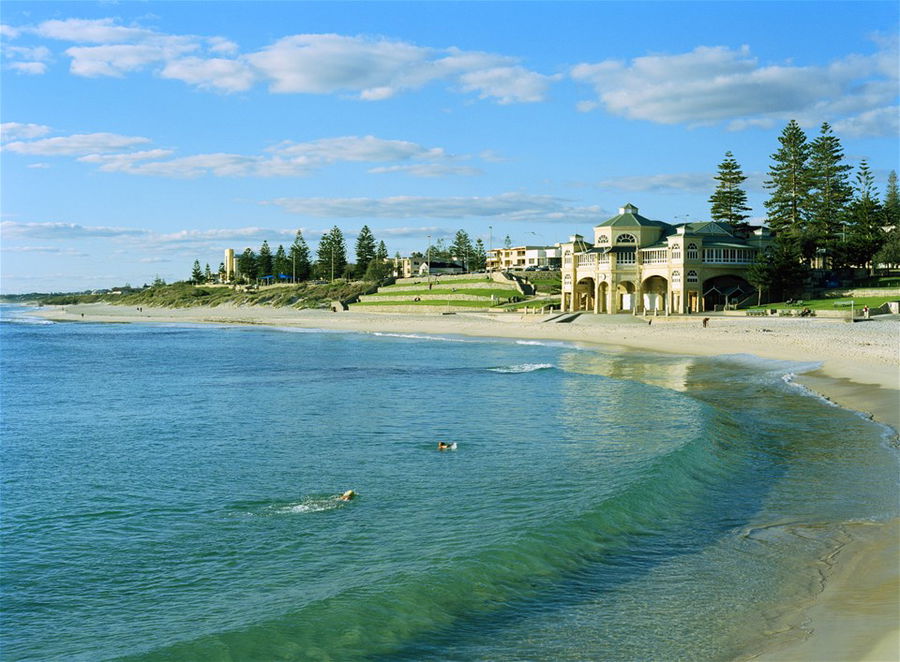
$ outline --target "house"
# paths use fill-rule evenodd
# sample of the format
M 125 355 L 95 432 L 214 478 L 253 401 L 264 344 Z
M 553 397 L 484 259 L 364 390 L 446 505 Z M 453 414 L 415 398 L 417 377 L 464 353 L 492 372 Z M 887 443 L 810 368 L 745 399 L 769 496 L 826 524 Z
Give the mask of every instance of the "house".
M 637 207 L 628 204 L 619 209 L 619 214 L 594 227 L 593 243 L 576 234 L 560 245 L 562 253 L 562 309 L 568 311 L 592 311 L 596 313 L 645 312 L 685 313 L 721 309 L 745 299 L 756 290 L 746 280 L 747 271 L 759 252 L 772 244 L 772 238 L 767 228 L 755 228 L 748 237 L 737 236 L 727 224 L 711 222 L 673 224 L 649 219 L 639 214 Z
M 419 268 L 418 275 L 423 276 L 434 275 L 461 274 L 465 273 L 465 268 L 460 264 L 453 262 L 433 261 L 421 264 Z
M 486 267 L 490 271 L 523 270 L 530 266 L 550 266 L 558 269 L 560 262 L 560 244 L 554 246 L 523 246 L 493 249 L 487 253 Z

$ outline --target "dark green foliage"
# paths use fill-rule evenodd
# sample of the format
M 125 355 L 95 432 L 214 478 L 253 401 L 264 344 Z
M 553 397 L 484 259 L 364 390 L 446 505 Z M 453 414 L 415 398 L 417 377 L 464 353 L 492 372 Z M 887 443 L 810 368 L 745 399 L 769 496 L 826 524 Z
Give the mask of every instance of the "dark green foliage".
M 282 279 L 282 275 L 286 277 L 288 280 L 292 278 L 292 267 L 290 259 L 288 258 L 283 245 L 279 245 L 273 259 L 273 274 L 275 277 L 275 282 L 286 282 Z
M 273 260 L 270 248 L 266 240 L 264 240 L 257 257 L 257 261 L 258 277 L 273 276 Z
M 486 263 L 486 250 L 483 241 L 479 236 L 476 240 L 472 257 L 470 261 L 470 270 L 484 270 Z
M 836 239 L 845 209 L 852 196 L 852 189 L 848 180 L 850 166 L 842 163 L 844 156 L 840 141 L 831 131 L 831 127 L 826 123 L 822 123 L 820 135 L 811 143 L 809 165 L 809 180 L 811 188 L 809 202 L 810 215 L 806 234 L 815 246 L 826 247 Z
M 784 240 L 799 242 L 800 237 L 804 234 L 809 216 L 810 183 L 807 165 L 810 149 L 804 133 L 796 121 L 791 120 L 779 138 L 780 147 L 771 157 L 773 162 L 769 169 L 769 178 L 763 185 L 772 192 L 765 204 L 768 211 L 768 224 L 771 230 Z
M 709 199 L 711 206 L 711 220 L 727 223 L 737 235 L 744 235 L 749 228 L 746 220 L 751 209 L 747 204 L 747 195 L 741 186 L 746 179 L 732 153 L 728 151 L 725 155 L 725 159 L 718 165 L 718 174 L 713 178 L 718 182 L 714 193 Z
M 254 282 L 258 275 L 257 259 L 252 249 L 246 248 L 242 254 L 237 259 L 239 272 L 244 280 L 250 282 Z
M 204 281 L 207 282 L 212 282 L 213 278 L 209 263 L 206 263 L 205 267 L 204 276 Z
M 193 265 L 190 282 L 197 284 L 204 282 L 203 274 L 201 268 L 199 260 L 195 260 Z
M 758 291 L 758 302 L 764 298 L 769 301 L 781 299 L 801 294 L 808 274 L 808 268 L 802 263 L 800 249 L 794 242 L 778 240 L 771 249 L 760 253 L 748 270 L 747 279 Z
M 342 275 L 347 264 L 346 249 L 343 232 L 335 225 L 330 231 L 323 235 L 319 243 L 317 254 L 317 271 L 320 278 L 332 280 Z
M 893 227 L 900 226 L 900 191 L 898 191 L 897 174 L 895 171 L 891 171 L 889 175 L 883 204 L 884 222 L 884 226 Z
M 844 262 L 852 266 L 866 266 L 880 249 L 886 238 L 882 225 L 884 218 L 882 207 L 874 185 L 874 178 L 865 160 L 862 160 L 858 169 L 854 189 L 854 196 L 846 210 L 845 223 Z
M 356 268 L 358 277 L 364 277 L 369 264 L 376 256 L 376 248 L 375 239 L 371 231 L 366 224 L 361 229 L 357 238 L 356 247 Z
M 458 230 L 456 234 L 453 242 L 450 248 L 451 255 L 454 260 L 464 266 L 469 271 L 471 261 L 474 255 L 474 251 L 468 234 L 463 230 Z
M 295 239 L 290 248 L 291 272 L 296 281 L 304 281 L 309 279 L 311 269 L 309 248 L 302 235 L 302 231 L 298 230 Z

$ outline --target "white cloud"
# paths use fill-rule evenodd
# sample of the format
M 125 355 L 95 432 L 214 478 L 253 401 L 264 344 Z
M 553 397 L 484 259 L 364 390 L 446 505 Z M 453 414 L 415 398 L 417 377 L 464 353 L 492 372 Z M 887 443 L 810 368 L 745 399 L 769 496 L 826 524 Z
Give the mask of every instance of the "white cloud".
M 369 173 L 374 174 L 405 173 L 412 176 L 429 178 L 432 177 L 455 176 L 475 176 L 484 174 L 483 170 L 469 166 L 462 166 L 432 163 L 414 164 L 376 167 L 368 170 Z
M 12 26 L 4 24 L 0 24 L 0 36 L 10 39 L 15 39 L 21 34 L 20 30 Z
M 574 207 L 566 200 L 552 196 L 540 196 L 517 193 L 506 193 L 501 195 L 482 197 L 428 197 L 402 196 L 383 198 L 281 198 L 262 203 L 278 206 L 289 212 L 318 218 L 432 218 L 453 219 L 479 217 L 525 222 L 530 221 L 552 222 L 557 221 L 567 222 L 594 219 L 603 214 L 599 207 Z
M 197 57 L 187 57 L 168 62 L 160 73 L 162 78 L 176 79 L 203 88 L 216 89 L 228 92 L 246 91 L 255 83 L 255 73 L 244 62 L 237 60 L 218 58 L 205 59 Z
M 29 142 L 19 141 L 8 143 L 3 146 L 4 150 L 23 154 L 56 156 L 67 155 L 83 155 L 102 152 L 109 152 L 129 148 L 135 145 L 149 142 L 148 138 L 125 136 L 109 133 L 94 133 L 92 134 L 79 134 L 63 137 L 47 138 Z
M 135 28 L 116 25 L 114 19 L 106 18 L 104 19 L 78 19 L 50 20 L 42 22 L 33 30 L 36 34 L 48 38 L 79 43 L 96 43 L 103 44 L 135 41 L 155 36 L 155 32 L 141 28 Z
M 406 172 L 414 176 L 429 177 L 481 174 L 477 168 L 455 165 L 456 161 L 470 157 L 449 155 L 441 148 L 431 148 L 407 141 L 381 139 L 373 136 L 328 138 L 302 143 L 285 141 L 266 149 L 264 154 L 246 155 L 223 153 L 199 154 L 172 158 L 173 150 L 159 149 L 125 152 L 117 151 L 150 141 L 143 138 L 132 138 L 110 134 L 91 134 L 86 136 L 51 138 L 38 141 L 8 143 L 6 150 L 27 154 L 63 154 L 78 155 L 80 162 L 97 165 L 101 171 L 165 177 L 190 178 L 208 175 L 227 177 L 256 177 L 307 176 L 319 169 L 341 162 L 378 163 L 399 163 L 399 165 L 374 168 L 368 172 Z
M 74 75 L 119 77 L 154 66 L 161 77 L 180 80 L 192 86 L 223 92 L 245 91 L 259 81 L 267 81 L 273 93 L 348 94 L 365 101 L 380 101 L 443 79 L 462 92 L 474 92 L 481 98 L 504 104 L 543 101 L 550 83 L 560 77 L 535 73 L 522 66 L 519 58 L 455 48 L 431 48 L 385 37 L 351 36 L 336 34 L 300 34 L 285 36 L 256 51 L 242 54 L 236 43 L 221 36 L 171 35 L 141 27 L 120 25 L 112 18 L 48 20 L 35 27 L 6 27 L 7 34 L 31 33 L 40 37 L 74 43 L 65 52 L 71 59 L 70 70 Z M 16 67 L 39 73 L 35 58 L 28 67 L 21 64 Z
M 70 239 L 76 239 L 102 237 L 112 238 L 142 235 L 148 232 L 144 230 L 116 227 L 92 226 L 84 226 L 77 224 L 56 222 L 38 223 L 22 223 L 10 221 L 0 222 L 0 234 L 6 238 Z
M 900 107 L 896 106 L 883 107 L 860 113 L 859 115 L 835 122 L 833 129 L 836 134 L 853 137 L 870 136 L 896 138 L 900 133 Z
M 5 66 L 10 69 L 23 74 L 34 75 L 41 75 L 46 72 L 47 66 L 45 62 L 10 62 Z
M 86 257 L 88 254 L 70 248 L 66 248 L 46 246 L 12 246 L 4 245 L 0 251 L 12 253 L 41 253 L 67 255 L 82 257 Z
M 302 34 L 282 38 L 258 52 L 248 55 L 248 60 L 272 81 L 270 88 L 273 92 L 288 93 L 328 94 L 339 92 L 358 92 L 362 98 L 381 99 L 391 96 L 400 90 L 419 86 L 427 81 L 415 74 L 427 63 L 429 50 L 402 42 L 327 34 Z
M 851 118 L 895 102 L 898 89 L 896 57 L 896 44 L 870 56 L 850 55 L 824 66 L 761 65 L 746 46 L 739 49 L 701 46 L 686 54 L 638 56 L 629 62 L 614 60 L 579 64 L 570 71 L 574 79 L 594 85 L 599 104 L 613 114 L 665 124 L 683 123 L 693 125 L 731 121 L 730 128 L 738 129 L 792 118 L 813 125 L 824 119 Z M 581 102 L 578 110 L 590 110 L 594 102 Z
M 46 72 L 47 67 L 46 63 L 52 59 L 52 55 L 49 49 L 43 46 L 30 47 L 8 46 L 4 46 L 3 50 L 3 54 L 7 61 L 6 68 L 25 74 L 32 75 L 40 75 Z
M 27 139 L 33 139 L 45 135 L 51 131 L 50 127 L 43 125 L 31 123 L 5 122 L 0 125 L 0 140 Z
M 467 72 L 460 76 L 460 82 L 463 90 L 478 92 L 481 99 L 495 98 L 502 105 L 514 103 L 539 102 L 544 100 L 551 82 L 559 78 L 555 76 L 547 76 L 530 71 L 518 66 L 505 66 Z
M 73 74 L 88 77 L 106 76 L 121 77 L 126 73 L 143 69 L 150 64 L 175 59 L 195 50 L 198 46 L 187 39 L 171 38 L 158 43 L 118 44 L 71 47 L 64 52 L 72 58 L 70 69 Z
M 716 186 L 715 173 L 695 173 L 671 173 L 615 177 L 602 180 L 596 183 L 597 188 L 626 192 L 649 192 L 656 193 L 685 192 L 709 195 L 714 191 Z M 765 173 L 745 173 L 747 178 L 741 187 L 747 190 L 752 189 L 763 190 L 762 184 L 766 177 Z

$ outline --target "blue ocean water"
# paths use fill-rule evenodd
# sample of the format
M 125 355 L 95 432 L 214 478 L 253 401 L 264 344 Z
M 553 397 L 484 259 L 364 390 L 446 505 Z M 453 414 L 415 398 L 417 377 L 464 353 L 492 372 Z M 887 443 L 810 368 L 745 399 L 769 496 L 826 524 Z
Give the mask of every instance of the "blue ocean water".
M 848 542 L 850 526 L 898 516 L 898 457 L 879 426 L 786 383 L 781 376 L 800 367 L 741 358 L 702 359 L 582 349 L 561 343 L 405 335 L 336 333 L 235 326 L 51 324 L 29 317 L 26 309 L 3 307 L 0 328 L 0 539 L 0 653 L 4 660 L 728 660 L 760 648 L 770 638 L 798 632 L 801 606 L 821 588 L 821 560 Z M 438 452 L 438 441 L 457 442 L 457 450 Z M 359 493 L 350 503 L 337 499 L 348 488 Z

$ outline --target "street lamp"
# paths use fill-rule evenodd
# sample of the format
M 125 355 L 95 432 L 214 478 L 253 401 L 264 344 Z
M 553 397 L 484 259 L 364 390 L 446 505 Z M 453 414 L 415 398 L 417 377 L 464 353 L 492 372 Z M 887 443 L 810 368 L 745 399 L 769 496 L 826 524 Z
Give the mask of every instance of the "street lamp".
M 493 259 L 492 238 L 492 225 L 489 225 L 489 253 L 492 257 Z
M 427 244 L 426 257 L 427 279 L 430 285 L 430 243 L 431 235 L 427 235 Z

